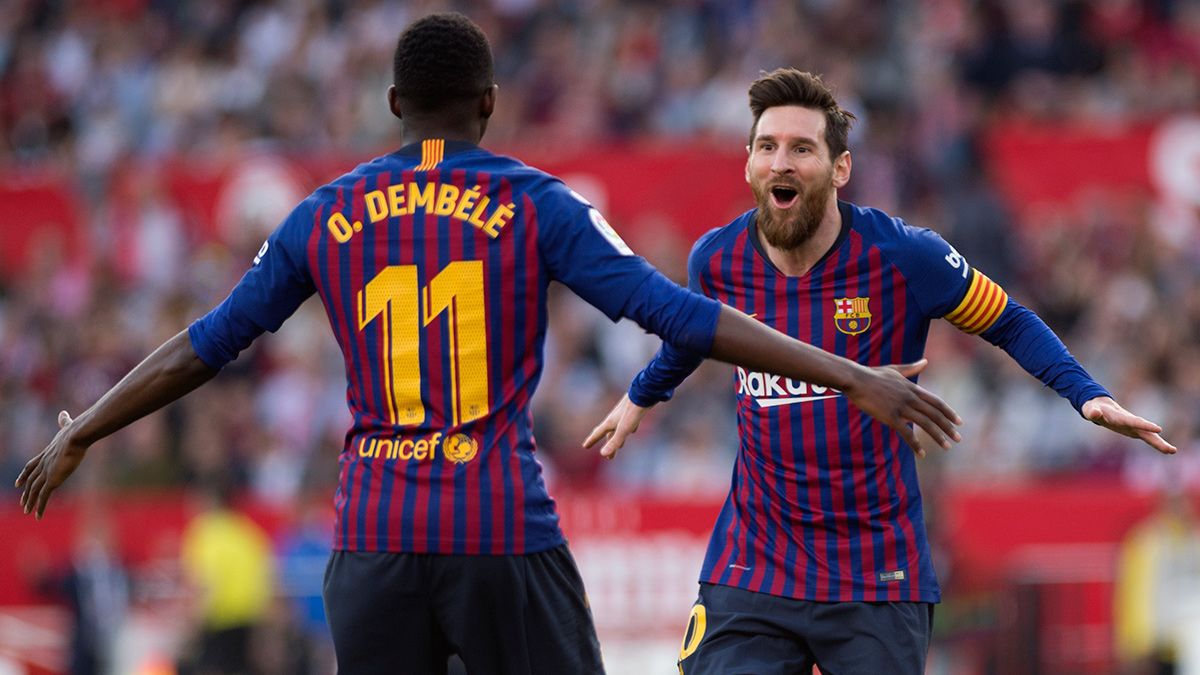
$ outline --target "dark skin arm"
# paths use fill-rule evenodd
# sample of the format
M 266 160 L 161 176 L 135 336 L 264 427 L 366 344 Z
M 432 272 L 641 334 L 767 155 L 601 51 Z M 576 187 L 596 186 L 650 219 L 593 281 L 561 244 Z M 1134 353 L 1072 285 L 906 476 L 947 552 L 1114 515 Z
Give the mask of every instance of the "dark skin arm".
M 895 430 L 920 456 L 925 455 L 911 423 L 919 426 L 937 443 L 945 448 L 950 447 L 950 440 L 962 440 L 954 426 L 962 422 L 953 409 L 939 398 L 906 378 L 922 371 L 927 362 L 884 367 L 867 367 L 784 335 L 731 307 L 722 305 L 710 358 L 741 366 L 756 371 L 773 373 L 796 380 L 840 390 L 860 409 Z M 602 423 L 595 428 L 584 442 L 584 447 L 590 447 L 602 438 L 609 438 L 600 453 L 610 459 L 637 428 L 647 409 L 634 405 L 625 396 Z
M 870 368 L 789 337 L 729 306 L 723 305 L 710 357 L 757 371 L 767 372 L 840 390 L 860 409 L 897 431 L 913 448 L 921 452 L 917 436 L 908 423 L 913 423 L 925 430 L 934 441 L 945 448 L 950 447 L 950 438 L 960 440 L 954 425 L 962 423 L 955 411 L 941 399 L 908 380 L 907 376 L 918 374 L 924 367 L 923 362 L 890 367 Z
M 718 322 L 712 357 L 743 366 L 839 389 L 866 412 L 897 430 L 915 449 L 919 446 L 909 421 L 918 424 L 943 446 L 949 446 L 948 436 L 958 437 L 952 426 L 959 418 L 944 402 L 903 377 L 920 371 L 921 365 L 902 366 L 899 370 L 888 368 L 868 368 L 784 336 L 736 310 L 724 306 Z M 217 374 L 199 359 L 185 330 L 159 347 L 78 418 L 72 421 L 65 411 L 59 415 L 60 431 L 46 448 L 26 464 L 15 484 L 22 491 L 21 504 L 25 513 L 34 512 L 40 520 L 52 493 L 74 472 L 92 444 L 189 393 Z
M 39 520 L 43 516 L 51 494 L 75 471 L 91 445 L 124 427 L 182 397 L 214 377 L 217 373 L 198 358 L 186 330 L 171 338 L 140 363 L 97 402 L 73 421 L 65 410 L 59 414 L 60 430 L 48 446 L 26 464 L 16 481 L 16 486 L 22 490 L 21 504 L 25 513 L 34 512 Z

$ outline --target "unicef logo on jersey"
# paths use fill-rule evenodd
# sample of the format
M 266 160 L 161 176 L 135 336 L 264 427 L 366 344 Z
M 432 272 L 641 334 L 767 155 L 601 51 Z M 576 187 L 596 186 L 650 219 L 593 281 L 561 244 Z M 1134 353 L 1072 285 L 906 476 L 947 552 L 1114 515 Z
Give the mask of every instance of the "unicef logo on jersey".
M 478 453 L 478 442 L 472 437 L 466 434 L 460 433 L 448 437 L 443 445 L 443 453 L 445 458 L 457 464 L 463 464 L 470 461 L 476 457 Z
M 436 460 L 439 450 L 445 459 L 456 464 L 464 464 L 474 459 L 478 455 L 479 443 L 471 435 L 459 433 L 444 437 L 441 431 L 423 437 L 379 438 L 361 436 L 358 445 L 358 453 L 361 458 L 425 462 Z

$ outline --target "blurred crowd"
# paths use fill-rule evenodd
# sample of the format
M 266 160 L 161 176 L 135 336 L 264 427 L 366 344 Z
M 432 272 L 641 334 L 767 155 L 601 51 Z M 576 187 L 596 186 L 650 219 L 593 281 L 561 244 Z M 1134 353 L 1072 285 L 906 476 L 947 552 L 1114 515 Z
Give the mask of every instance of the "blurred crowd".
M 398 29 L 414 17 L 438 9 L 460 9 L 479 22 L 493 41 L 498 79 L 504 91 L 490 139 L 494 143 L 646 136 L 744 135 L 746 83 L 761 69 L 792 64 L 826 74 L 850 109 L 874 119 L 881 153 L 896 150 L 886 142 L 912 144 L 923 164 L 943 164 L 946 147 L 990 114 L 1025 113 L 1056 117 L 1129 118 L 1195 108 L 1200 80 L 1200 8 L 1193 0 L 961 0 L 727 1 L 719 0 L 501 0 L 384 2 L 380 0 L 3 0 L 0 16 L 0 157 L 17 161 L 60 161 L 80 170 L 100 171 L 125 155 L 153 156 L 176 151 L 217 152 L 255 142 L 302 149 L 329 147 L 374 150 L 394 139 L 395 124 L 381 103 Z
M 405 3 L 302 0 L 1 0 L 0 5 L 0 161 L 10 168 L 49 165 L 69 171 L 78 181 L 88 217 L 89 264 L 70 264 L 65 242 L 46 236 L 35 243 L 24 275 L 6 275 L 0 291 L 0 475 L 10 476 L 52 436 L 57 409 L 79 412 L 154 347 L 220 300 L 252 259 L 258 238 L 200 247 L 188 239 L 185 212 L 153 181 L 155 161 L 167 156 L 235 156 L 253 149 L 370 154 L 395 146 L 398 128 L 384 105 L 395 38 L 407 21 L 428 11 L 459 8 L 481 24 L 493 41 L 502 96 L 486 142 L 503 147 L 707 137 L 740 148 L 749 128 L 745 89 L 759 71 L 789 64 L 822 73 L 859 121 L 850 139 L 856 166 L 846 197 L 939 230 L 972 262 L 1047 320 L 1084 364 L 1129 407 L 1163 422 L 1167 437 L 1186 450 L 1196 444 L 1200 409 L 1200 260 L 1195 209 L 1164 208 L 1152 199 L 1096 195 L 1027 224 L 998 196 L 985 168 L 979 135 L 999 119 L 1127 123 L 1200 108 L 1200 3 L 1193 0 L 934 1 L 510 0 Z M 346 422 L 342 365 L 319 308 L 310 303 L 275 337 L 261 341 L 209 386 L 97 446 L 72 487 L 165 488 L 219 475 L 271 502 L 331 489 Z M 718 494 L 725 488 L 736 446 L 730 369 L 708 364 L 640 432 L 618 461 L 606 463 L 578 446 L 658 345 L 629 324 L 611 325 L 566 292 L 555 295 L 547 365 L 534 409 L 541 456 L 553 483 Z M 1146 448 L 1098 432 L 988 344 L 938 324 L 930 335 L 928 384 L 968 419 L 963 445 L 929 463 L 939 475 L 971 480 L 1001 480 L 1060 473 L 1107 472 L 1151 482 L 1163 472 Z M 133 213 L 115 214 L 109 199 L 113 166 L 144 166 Z M 681 281 L 689 242 L 666 238 L 643 252 Z M 119 259 L 113 227 L 139 242 L 132 259 Z M 1200 464 L 1180 456 L 1171 473 L 1200 483 Z

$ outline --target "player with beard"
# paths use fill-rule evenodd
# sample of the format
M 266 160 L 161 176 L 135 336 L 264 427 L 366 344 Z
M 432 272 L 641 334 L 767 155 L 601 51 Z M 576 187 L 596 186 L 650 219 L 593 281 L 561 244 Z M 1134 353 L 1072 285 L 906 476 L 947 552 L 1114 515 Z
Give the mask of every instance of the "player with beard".
M 756 370 L 767 370 L 836 387 L 915 444 L 914 422 L 948 448 L 958 416 L 942 401 L 906 379 L 925 364 L 873 369 L 798 342 L 730 308 L 674 285 L 628 248 L 597 210 L 558 179 L 480 146 L 498 97 L 491 48 L 482 30 L 461 13 L 422 16 L 399 34 L 386 101 L 399 123 L 400 148 L 362 164 L 307 196 L 267 239 L 240 282 L 223 302 L 150 355 L 76 420 L 63 410 L 56 438 L 25 465 L 16 482 L 24 511 L 42 517 L 51 496 L 78 467 L 93 443 L 203 385 L 267 330 L 274 332 L 309 296 L 319 296 L 344 357 L 351 426 L 339 451 L 333 546 L 322 589 L 340 673 L 446 673 L 449 655 L 458 654 L 469 673 L 578 675 L 604 672 L 591 609 L 538 462 L 529 405 L 542 371 L 549 284 L 558 280 L 614 320 L 625 316 L 676 344 Z
M 836 390 L 739 368 L 735 381 L 740 444 L 729 493 L 711 538 L 679 660 L 682 673 L 809 673 L 815 663 L 826 673 L 923 673 L 934 606 L 940 599 L 924 525 L 913 450 L 893 431 L 869 419 Z M 848 183 L 853 162 L 846 142 L 853 115 L 841 108 L 818 76 L 783 68 L 758 78 L 749 89 L 752 125 L 746 174 L 758 207 L 700 238 L 689 258 L 690 288 L 733 306 L 790 335 L 866 365 L 920 359 L 931 319 L 941 318 L 1004 349 L 1029 372 L 1069 401 L 1086 419 L 1170 454 L 1176 450 L 1159 435 L 1160 427 L 1125 410 L 1089 376 L 1046 325 L 965 260 L 938 235 L 876 210 L 837 200 L 837 191 Z M 608 436 L 601 454 L 612 458 L 652 405 L 670 398 L 674 388 L 700 363 L 700 356 L 668 342 L 632 385 L 628 394 L 584 442 L 589 446 Z

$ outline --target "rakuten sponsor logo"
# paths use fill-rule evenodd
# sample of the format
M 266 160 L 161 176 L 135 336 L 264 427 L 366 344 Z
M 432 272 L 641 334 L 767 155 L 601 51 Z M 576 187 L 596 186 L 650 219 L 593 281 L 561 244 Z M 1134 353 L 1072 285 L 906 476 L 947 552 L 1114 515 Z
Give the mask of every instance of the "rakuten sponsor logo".
M 842 394 L 838 390 L 761 372 L 748 372 L 739 367 L 737 371 L 738 377 L 738 396 L 752 396 L 761 407 L 773 407 L 833 398 Z

